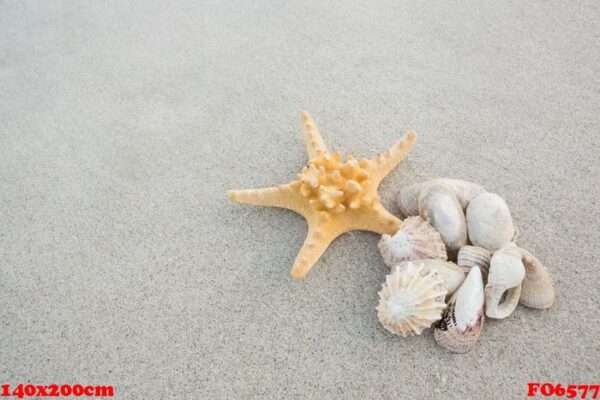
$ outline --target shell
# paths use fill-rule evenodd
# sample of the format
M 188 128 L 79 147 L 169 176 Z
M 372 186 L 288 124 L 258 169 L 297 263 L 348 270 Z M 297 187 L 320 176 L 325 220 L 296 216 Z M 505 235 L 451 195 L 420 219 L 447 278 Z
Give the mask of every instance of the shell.
M 447 297 L 454 293 L 461 285 L 465 279 L 465 273 L 455 264 L 451 262 L 438 259 L 421 259 L 412 261 L 417 265 L 424 265 L 427 271 L 436 271 L 442 280 L 447 291 Z M 393 268 L 400 269 L 406 268 L 409 263 L 410 262 L 401 262 Z
M 444 299 L 447 292 L 441 279 L 435 271 L 426 271 L 424 265 L 417 266 L 410 262 L 405 268 L 394 270 L 391 274 L 386 276 L 386 281 L 382 286 L 382 290 L 378 293 L 380 300 L 377 308 L 379 320 L 388 331 L 404 337 L 415 334 L 419 335 L 425 329 L 430 327 L 433 323 L 441 318 L 442 312 L 446 306 Z
M 419 216 L 406 218 L 401 227 L 393 236 L 383 234 L 378 246 L 385 263 L 391 268 L 400 262 L 418 259 L 438 259 L 447 260 L 447 255 L 445 246 L 440 235 L 431 224 Z
M 521 284 L 525 276 L 525 268 L 521 260 L 521 253 L 519 248 L 512 242 L 494 253 L 491 259 L 487 285 L 485 289 L 486 299 L 486 315 L 491 318 L 501 319 L 510 315 L 514 310 L 518 304 L 521 291 Z M 504 292 L 507 292 L 505 300 L 501 303 Z
M 462 180 L 445 178 L 432 179 L 416 184 L 405 187 L 400 191 L 398 198 L 398 204 L 401 211 L 405 216 L 419 215 L 418 202 L 418 197 L 422 190 L 427 186 L 434 183 L 441 183 L 451 188 L 454 192 L 463 210 L 466 208 L 470 200 L 476 196 L 486 191 L 483 187 L 474 183 Z
M 424 188 L 420 194 L 419 199 L 419 211 L 421 216 L 429 221 L 437 230 L 440 234 L 445 244 L 449 259 L 455 259 L 459 249 L 467 243 L 467 231 L 464 213 L 452 189 L 444 184 L 440 183 L 433 183 Z
M 483 193 L 472 199 L 467 208 L 466 213 L 467 228 L 470 241 L 474 245 L 485 248 L 493 252 L 509 243 L 515 236 L 515 231 L 511 215 L 507 205 L 501 197 L 492 193 Z
M 404 187 L 399 191 L 397 203 L 399 208 L 401 212 L 404 216 L 414 216 L 419 215 L 418 204 L 418 197 L 420 193 L 424 186 L 424 182 Z
M 520 249 L 523 263 L 525 267 L 525 277 L 522 283 L 520 302 L 524 306 L 537 309 L 545 309 L 549 308 L 553 305 L 555 298 L 555 294 L 552 281 L 546 269 L 540 261 L 525 249 Z
M 434 336 L 437 343 L 442 347 L 454 353 L 465 353 L 472 349 L 476 343 L 480 334 L 484 321 L 484 292 L 482 276 L 481 272 L 478 267 L 472 267 L 464 282 L 451 298 L 441 320 L 435 325 Z
M 468 245 L 461 247 L 458 253 L 457 262 L 458 266 L 467 274 L 472 267 L 479 267 L 483 276 L 486 277 L 488 274 L 490 264 L 491 254 L 487 249 L 477 246 Z

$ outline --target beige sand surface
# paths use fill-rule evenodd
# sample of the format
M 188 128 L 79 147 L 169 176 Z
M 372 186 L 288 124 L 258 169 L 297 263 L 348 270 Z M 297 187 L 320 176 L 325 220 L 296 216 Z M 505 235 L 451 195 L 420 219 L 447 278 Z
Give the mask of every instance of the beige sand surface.
M 598 384 L 600 359 L 599 265 L 600 189 L 600 9 L 598 1 L 460 2 L 372 2 L 196 1 L 68 2 L 0 0 L 0 383 L 52 383 L 113 384 L 119 399 L 366 398 L 411 398 L 512 399 L 524 397 L 528 381 Z M 379 188 L 384 204 L 396 214 L 393 198 L 400 187 L 439 175 L 476 181 L 505 198 L 521 231 L 520 244 L 543 259 L 555 280 L 558 298 L 554 309 L 540 312 L 519 307 L 507 320 L 487 322 L 477 348 L 465 356 L 450 355 L 435 344 L 431 331 L 409 340 L 391 336 L 379 325 L 374 308 L 387 270 L 378 254 L 375 234 L 356 232 L 337 239 L 305 280 L 293 281 L 288 272 L 307 231 L 302 218 L 288 211 L 236 205 L 226 201 L 226 190 L 288 182 L 306 162 L 298 114 L 310 110 L 331 148 L 367 157 L 386 149 L 411 128 L 420 136 L 412 155 Z

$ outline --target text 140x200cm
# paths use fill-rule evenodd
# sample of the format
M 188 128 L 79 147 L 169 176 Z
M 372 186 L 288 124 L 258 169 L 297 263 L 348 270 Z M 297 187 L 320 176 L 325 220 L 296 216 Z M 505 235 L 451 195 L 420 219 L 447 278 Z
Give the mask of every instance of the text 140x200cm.
M 44 385 L 22 384 L 12 386 L 8 384 L 0 385 L 0 397 L 14 397 L 18 398 L 31 397 L 93 397 L 114 397 L 114 390 L 113 386 L 107 385 L 98 385 L 64 384 L 60 385 L 56 384 Z

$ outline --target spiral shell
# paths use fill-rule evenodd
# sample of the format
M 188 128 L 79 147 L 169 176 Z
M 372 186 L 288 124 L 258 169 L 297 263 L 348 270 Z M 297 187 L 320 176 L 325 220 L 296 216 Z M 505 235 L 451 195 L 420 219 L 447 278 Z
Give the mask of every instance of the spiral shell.
M 520 298 L 520 303 L 527 307 L 539 309 L 546 309 L 552 306 L 555 298 L 555 294 L 552 281 L 546 269 L 540 261 L 525 249 L 520 249 L 524 266 L 526 271 L 522 286 Z
M 521 284 L 525 276 L 525 268 L 521 259 L 521 253 L 517 246 L 512 242 L 501 249 L 495 252 L 491 258 L 487 284 L 485 288 L 486 315 L 491 318 L 501 319 L 510 315 L 517 306 L 522 288 Z M 501 301 L 505 292 L 506 292 L 505 300 Z
M 437 343 L 442 347 L 454 353 L 465 353 L 472 349 L 477 341 L 481 331 L 484 321 L 484 292 L 482 276 L 479 268 L 475 266 L 470 271 L 461 287 L 455 292 L 449 301 L 447 309 L 444 312 L 440 321 L 435 324 L 434 337 Z
M 386 281 L 382 286 L 382 290 L 378 293 L 380 300 L 377 308 L 379 320 L 388 331 L 404 337 L 415 334 L 420 335 L 423 330 L 430 327 L 433 323 L 441 318 L 442 312 L 446 306 L 444 299 L 447 292 L 441 279 L 435 271 L 426 272 L 424 265 L 417 266 L 410 262 L 405 268 L 397 269 L 386 277 Z
M 486 277 L 488 273 L 490 264 L 491 254 L 488 250 L 478 246 L 465 245 L 458 251 L 457 264 L 467 274 L 472 267 L 479 267 L 483 276 Z
M 439 233 L 425 220 L 419 216 L 404 219 L 403 226 L 392 236 L 383 234 L 378 246 L 385 263 L 391 268 L 400 262 L 421 259 L 438 259 L 447 260 L 446 248 Z

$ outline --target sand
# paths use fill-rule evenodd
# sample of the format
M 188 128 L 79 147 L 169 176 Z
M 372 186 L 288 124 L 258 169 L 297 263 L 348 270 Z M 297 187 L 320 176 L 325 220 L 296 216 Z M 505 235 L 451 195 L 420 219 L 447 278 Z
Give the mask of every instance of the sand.
M 523 398 L 529 381 L 598 384 L 600 359 L 599 267 L 600 129 L 600 8 L 597 2 L 512 2 L 506 3 L 401 1 L 393 4 L 245 1 L 225 4 L 219 1 L 45 2 L 11 0 L 0 3 L 0 383 L 114 384 L 118 399 L 365 398 Z M 377 250 L 377 235 L 355 231 L 336 240 L 305 280 L 294 281 L 288 273 L 306 232 L 305 220 L 289 211 L 237 205 L 226 201 L 227 189 L 267 186 L 291 180 L 306 161 L 299 120 L 301 110 L 311 111 L 330 148 L 369 157 L 388 148 L 410 128 L 420 135 L 412 154 L 380 186 L 383 205 L 398 215 L 393 199 L 401 186 L 444 175 L 475 181 L 505 198 L 521 231 L 519 243 L 544 261 L 556 283 L 557 303 L 547 312 L 519 307 L 507 320 L 487 320 L 477 348 L 465 355 L 451 355 L 436 345 L 431 330 L 409 340 L 392 336 L 376 320 L 377 293 L 387 271 Z

